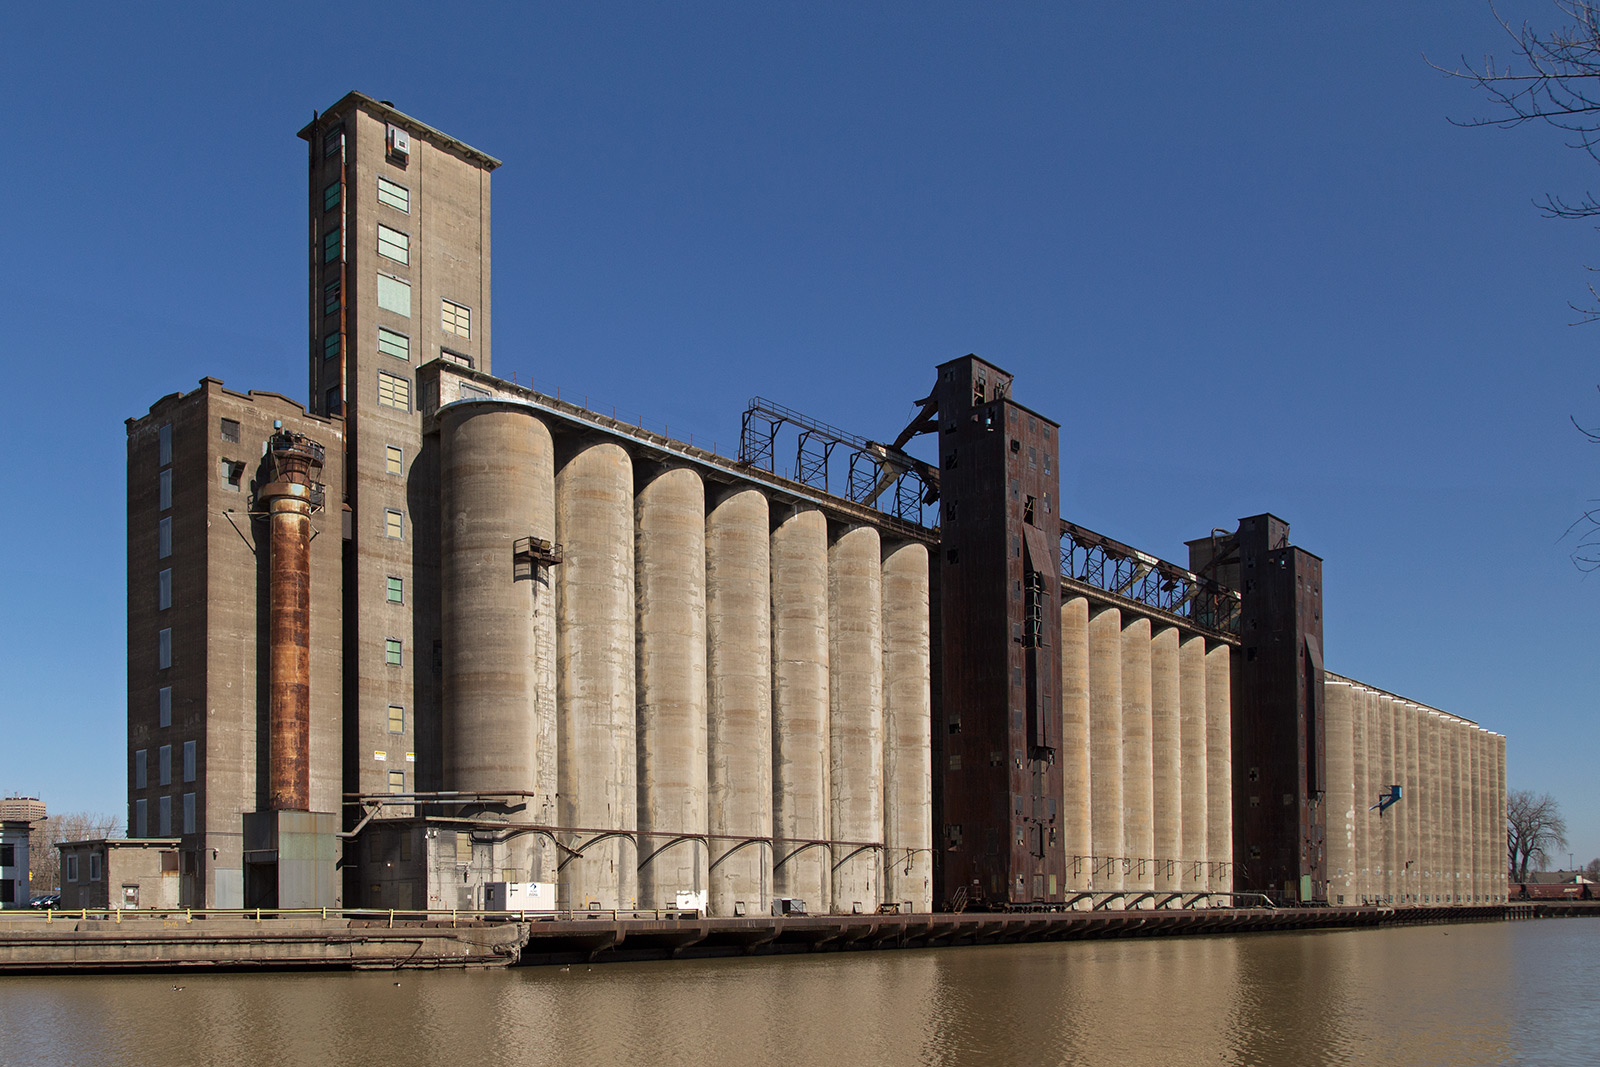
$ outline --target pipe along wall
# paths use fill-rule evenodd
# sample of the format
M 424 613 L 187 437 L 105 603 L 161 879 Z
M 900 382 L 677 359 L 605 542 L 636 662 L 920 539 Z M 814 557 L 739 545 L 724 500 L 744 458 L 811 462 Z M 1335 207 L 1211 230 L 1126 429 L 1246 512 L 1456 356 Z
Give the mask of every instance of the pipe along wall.
M 923 544 L 886 541 L 875 527 L 837 523 L 812 506 L 771 501 L 758 487 L 707 484 L 696 469 L 635 456 L 611 439 L 553 434 L 540 415 L 520 405 L 489 401 L 453 404 L 441 411 L 445 789 L 526 796 L 512 820 L 557 829 L 520 835 L 505 880 L 556 881 L 559 907 L 673 908 L 680 893 L 705 894 L 710 915 L 764 914 L 775 897 L 800 898 L 811 911 L 870 912 L 888 900 L 923 912 L 932 908 L 928 551 Z M 531 536 L 561 545 L 561 562 L 513 562 L 513 541 Z

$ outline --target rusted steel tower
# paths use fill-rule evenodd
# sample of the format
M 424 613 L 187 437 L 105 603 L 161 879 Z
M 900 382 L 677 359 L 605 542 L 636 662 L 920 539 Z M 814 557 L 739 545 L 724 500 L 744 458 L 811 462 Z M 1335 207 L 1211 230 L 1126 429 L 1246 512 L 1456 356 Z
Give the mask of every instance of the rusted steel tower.
M 318 480 L 323 464 L 324 448 L 304 435 L 282 430 L 280 424 L 268 444 L 268 477 L 258 492 L 258 507 L 267 515 L 269 552 L 269 773 L 268 808 L 275 811 L 308 811 L 310 807 L 310 613 L 311 599 L 310 548 L 313 496 L 322 489 Z

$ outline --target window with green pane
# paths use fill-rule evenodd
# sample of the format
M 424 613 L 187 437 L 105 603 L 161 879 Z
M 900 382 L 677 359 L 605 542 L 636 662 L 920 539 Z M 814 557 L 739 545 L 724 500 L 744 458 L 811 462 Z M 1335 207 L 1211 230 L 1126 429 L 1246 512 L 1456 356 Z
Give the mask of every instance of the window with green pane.
M 341 231 L 337 226 L 327 232 L 324 237 L 324 262 L 333 262 L 340 260 L 341 244 Z
M 328 335 L 324 340 L 324 355 L 325 359 L 334 359 L 339 355 L 340 349 L 340 335 L 336 332 Z
M 324 302 L 325 314 L 332 314 L 338 312 L 341 307 L 341 282 L 340 278 L 335 278 L 325 284 L 324 291 Z
M 377 198 L 380 204 L 386 205 L 402 212 L 409 213 L 409 192 L 407 188 L 383 177 L 377 177 Z
M 335 208 L 339 205 L 341 198 L 341 183 L 336 181 L 326 187 L 324 194 L 324 207 L 325 211 L 331 210 Z
M 403 649 L 402 642 L 398 639 L 385 639 L 385 657 L 387 665 L 403 665 Z
M 409 337 L 403 334 L 383 327 L 378 327 L 378 348 L 380 352 L 402 360 L 409 360 Z
M 387 600 L 391 603 L 402 604 L 404 599 L 403 590 L 403 578 L 396 576 L 387 576 Z

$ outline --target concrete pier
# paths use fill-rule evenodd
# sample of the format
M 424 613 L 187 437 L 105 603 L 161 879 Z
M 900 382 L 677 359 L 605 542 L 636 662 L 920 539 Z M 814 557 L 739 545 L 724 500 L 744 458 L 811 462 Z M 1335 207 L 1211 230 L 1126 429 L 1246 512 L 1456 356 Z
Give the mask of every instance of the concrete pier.
M 1128 854 L 1123 829 L 1122 644 L 1121 613 L 1113 607 L 1091 612 L 1088 625 L 1091 735 L 1091 806 L 1093 853 L 1092 887 L 1097 890 L 1120 890 L 1125 887 L 1124 868 Z
M 575 828 L 565 843 L 583 851 L 562 869 L 558 890 L 560 902 L 571 908 L 637 906 L 637 854 L 632 836 L 599 836 L 608 833 L 632 834 L 637 828 L 637 768 L 635 670 L 634 477 L 629 453 L 610 441 L 578 441 L 556 473 L 557 534 L 565 549 L 565 560 L 557 570 L 560 813 L 561 825 Z
M 713 914 L 725 916 L 766 914 L 770 905 L 773 856 L 770 840 L 772 832 L 772 782 L 771 567 L 768 500 L 758 489 L 727 490 L 706 516 L 706 565 L 708 712 L 708 823 L 711 858 L 709 907 Z
M 639 800 L 639 899 L 642 907 L 673 908 L 680 894 L 708 893 L 708 787 L 705 496 L 700 474 L 688 468 L 664 468 L 644 478 L 635 498 L 636 655 Z

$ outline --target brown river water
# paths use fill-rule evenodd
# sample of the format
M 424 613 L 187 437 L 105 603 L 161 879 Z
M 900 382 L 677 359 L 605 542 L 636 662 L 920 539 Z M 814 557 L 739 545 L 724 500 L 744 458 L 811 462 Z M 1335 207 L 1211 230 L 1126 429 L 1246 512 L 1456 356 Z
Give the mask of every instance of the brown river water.
M 357 1064 L 495 1067 L 499 1065 L 695 1065 L 699 1067 L 940 1064 L 1025 1065 L 1432 1065 L 1600 1063 L 1600 919 L 1569 919 L 1396 928 L 1068 943 L 460 972 L 0 977 L 0 1066 Z

